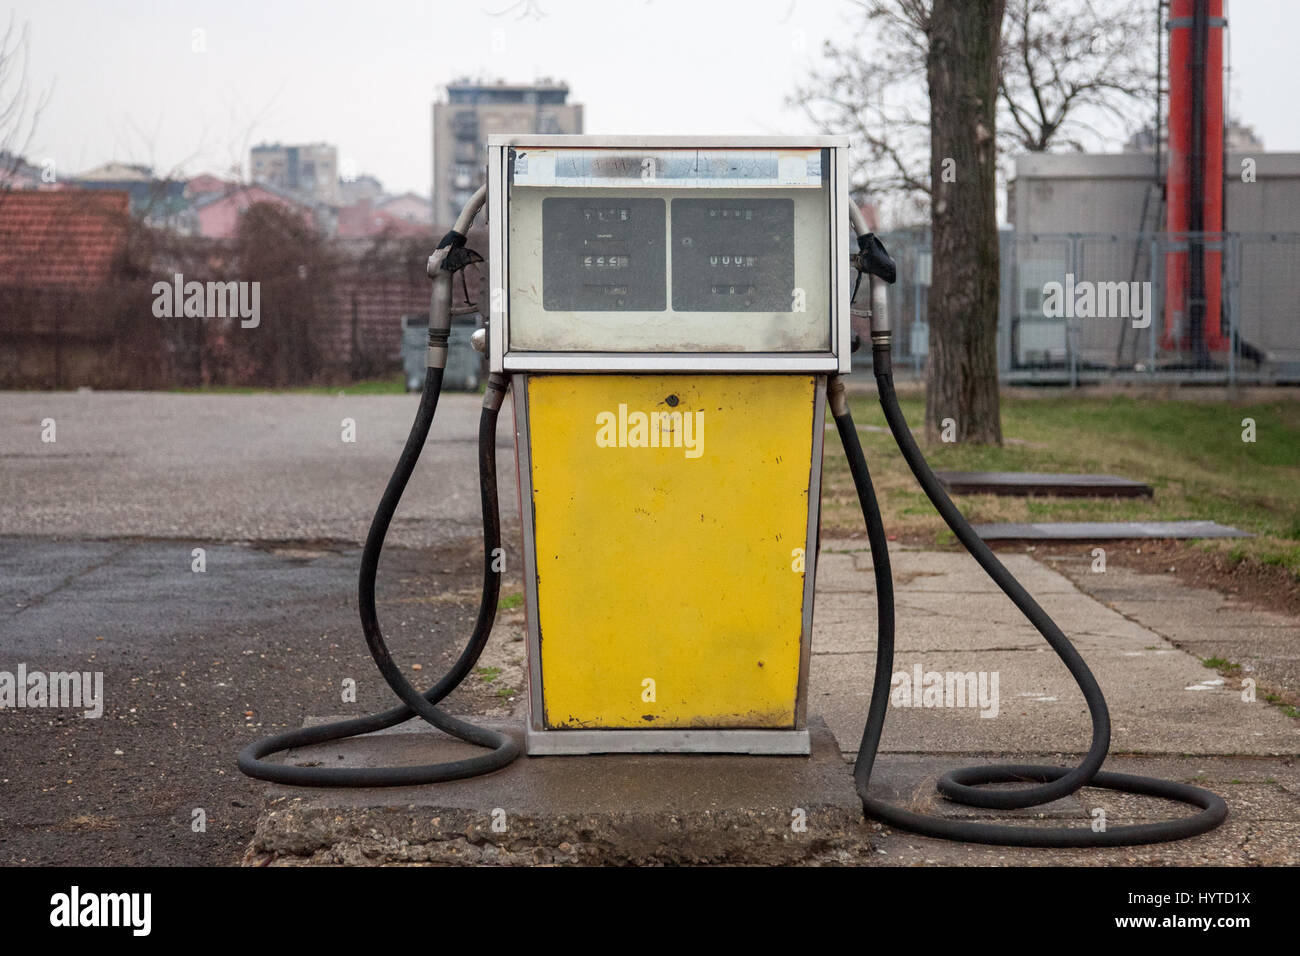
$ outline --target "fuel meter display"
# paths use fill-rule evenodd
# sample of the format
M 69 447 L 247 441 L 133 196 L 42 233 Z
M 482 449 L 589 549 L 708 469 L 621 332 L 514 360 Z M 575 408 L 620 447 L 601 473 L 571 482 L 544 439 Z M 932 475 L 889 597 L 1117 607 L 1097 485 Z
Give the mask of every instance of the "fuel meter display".
M 552 311 L 656 311 L 666 309 L 665 201 L 661 198 L 550 197 L 542 202 L 542 266 L 543 308 Z
M 673 263 L 672 268 L 672 299 L 674 311 L 723 312 L 791 312 L 794 281 L 794 202 L 788 198 L 754 198 L 740 199 L 708 198 L 674 198 L 671 205 Z

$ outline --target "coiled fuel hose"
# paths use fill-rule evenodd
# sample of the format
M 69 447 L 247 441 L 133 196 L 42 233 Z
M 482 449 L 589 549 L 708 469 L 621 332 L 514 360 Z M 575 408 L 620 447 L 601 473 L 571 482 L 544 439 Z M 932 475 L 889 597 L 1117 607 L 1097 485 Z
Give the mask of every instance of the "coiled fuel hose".
M 423 694 L 410 684 L 392 659 L 383 636 L 376 611 L 375 585 L 380 554 L 392 518 L 416 465 L 433 421 L 443 381 L 449 331 L 452 271 L 443 264 L 464 242 L 464 235 L 487 195 L 484 187 L 471 198 L 452 232 L 443 240 L 430 262 L 433 285 L 429 332 L 429 365 L 417 413 L 399 460 L 377 508 L 364 545 L 359 578 L 358 601 L 363 633 L 373 660 L 403 705 L 370 716 L 284 732 L 249 744 L 238 754 L 238 768 L 248 776 L 284 784 L 318 787 L 340 786 L 357 787 L 400 786 L 446 781 L 493 772 L 511 763 L 519 754 L 518 744 L 509 736 L 451 716 L 435 706 L 468 676 L 480 657 L 494 623 L 500 588 L 499 552 L 501 537 L 495 461 L 497 420 L 509 380 L 494 373 L 487 382 L 480 419 L 478 453 L 484 545 L 483 588 L 473 635 L 448 673 Z M 262 758 L 287 750 L 344 739 L 396 726 L 417 716 L 453 737 L 490 750 L 485 754 L 437 764 L 371 768 L 323 768 L 267 762 Z
M 943 489 L 918 447 L 899 406 L 893 382 L 889 330 L 872 317 L 873 365 L 882 409 L 898 447 L 920 486 L 959 541 L 1054 649 L 1082 691 L 1092 719 L 1092 742 L 1082 763 L 1072 768 L 1043 765 L 1001 764 L 961 768 L 945 774 L 936 785 L 940 794 L 957 804 L 999 810 L 1013 810 L 1042 805 L 1088 786 L 1162 798 L 1196 806 L 1202 811 L 1191 816 L 1152 823 L 1108 827 L 1041 828 L 955 820 L 913 812 L 869 795 L 869 784 L 888 710 L 893 666 L 895 629 L 894 599 L 887 541 L 877 497 L 840 378 L 833 377 L 829 391 L 830 405 L 849 464 L 866 525 L 873 563 L 878 609 L 878 645 L 869 712 L 854 767 L 855 785 L 867 816 L 906 831 L 941 839 L 1024 847 L 1086 847 L 1146 844 L 1176 840 L 1207 832 L 1225 821 L 1229 809 L 1216 794 L 1187 784 L 1101 770 L 1110 742 L 1110 717 L 1101 689 L 1086 663 L 1062 631 L 974 531 Z M 1031 783 L 1029 787 L 986 789 L 985 784 Z

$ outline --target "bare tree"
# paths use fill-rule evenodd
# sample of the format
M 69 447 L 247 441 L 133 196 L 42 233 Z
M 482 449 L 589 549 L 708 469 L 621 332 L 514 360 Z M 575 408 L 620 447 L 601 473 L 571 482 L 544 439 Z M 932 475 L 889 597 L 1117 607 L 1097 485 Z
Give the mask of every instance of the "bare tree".
M 926 385 L 925 434 L 930 441 L 940 438 L 948 418 L 956 440 L 993 445 L 1001 443 L 996 347 L 999 287 L 999 252 L 996 211 L 998 55 L 1000 30 L 1006 0 L 934 0 L 928 33 L 927 73 L 931 107 L 932 255 L 932 286 L 928 300 L 929 350 Z
M 228 100 L 229 130 L 226 140 L 228 153 L 225 171 L 228 178 L 243 184 L 251 183 L 251 169 L 245 174 L 245 166 L 257 130 L 264 125 L 273 112 L 288 80 L 284 80 L 260 108 L 253 111 L 241 100 L 232 95 Z
M 1154 96 L 1156 61 L 1155 0 L 1007 0 L 999 50 L 998 145 L 1002 153 L 1084 147 L 1086 139 L 1103 140 L 1108 132 L 1100 127 L 1109 123 L 1123 133 L 1131 132 L 1132 116 L 1148 117 L 1142 106 Z M 853 172 L 855 187 L 889 209 L 906 212 L 924 209 L 930 196 L 927 73 L 933 0 L 860 0 L 860 37 L 848 42 L 827 41 L 824 48 L 826 66 L 792 97 L 823 131 L 850 134 L 858 148 Z
M 19 25 L 13 13 L 0 40 L 0 192 L 8 188 L 12 177 L 24 160 L 26 151 L 30 148 L 41 114 L 49 102 L 50 89 L 34 95 L 29 82 L 28 72 L 30 55 L 29 28 L 26 23 Z
M 863 31 L 872 44 L 826 42 L 826 66 L 794 98 L 825 132 L 849 133 L 857 147 L 854 186 L 889 213 L 930 211 L 933 259 L 928 315 L 930 335 L 926 382 L 926 437 L 934 441 L 951 418 L 959 441 L 1001 443 L 996 361 L 999 261 L 995 206 L 1000 152 L 1082 148 L 1086 136 L 1103 137 L 1096 125 L 1130 118 L 1138 101 L 1151 96 L 1155 83 L 1155 11 L 1127 0 L 860 0 Z
M 1110 120 L 1123 132 L 1131 132 L 1133 115 L 1149 118 L 1139 107 L 1154 98 L 1156 75 L 1155 5 L 1111 0 L 1070 2 L 1046 0 L 1008 0 L 1000 57 L 999 95 L 1004 148 L 1043 152 L 1059 145 L 1084 150 L 1086 134 L 1098 140 L 1106 136 L 1095 124 Z
M 854 143 L 852 177 L 855 188 L 878 203 L 892 202 L 900 213 L 921 211 L 929 201 L 929 105 L 925 82 L 931 0 L 861 0 L 861 33 L 874 41 L 868 51 L 857 40 L 842 44 L 828 39 L 822 48 L 826 66 L 792 97 L 822 131 L 849 135 Z
M 253 335 L 240 336 L 239 345 L 259 368 L 261 378 L 279 387 L 311 381 L 321 372 L 324 357 L 313 334 L 320 318 L 329 312 L 334 301 L 333 278 L 337 270 L 335 254 L 327 241 L 296 211 L 267 202 L 253 203 L 241 216 L 233 250 L 240 275 L 260 284 L 262 313 L 275 319 L 260 325 Z

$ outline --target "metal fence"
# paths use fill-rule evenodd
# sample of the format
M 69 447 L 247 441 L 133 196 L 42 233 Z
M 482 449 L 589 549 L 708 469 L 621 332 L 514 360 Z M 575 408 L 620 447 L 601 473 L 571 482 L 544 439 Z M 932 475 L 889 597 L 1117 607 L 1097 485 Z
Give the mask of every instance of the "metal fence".
M 1300 233 L 1109 233 L 1019 234 L 1006 230 L 1000 234 L 1001 286 L 998 332 L 998 362 L 1001 379 L 1008 383 L 1077 384 L 1111 380 L 1265 384 L 1300 383 Z M 930 236 L 923 230 L 903 230 L 882 237 L 898 265 L 898 282 L 883 291 L 880 304 L 888 310 L 895 330 L 895 365 L 922 374 L 928 349 L 927 307 L 931 272 Z M 1204 250 L 1204 306 L 1194 312 L 1186 302 L 1186 273 L 1198 250 Z M 862 349 L 857 360 L 871 361 Z

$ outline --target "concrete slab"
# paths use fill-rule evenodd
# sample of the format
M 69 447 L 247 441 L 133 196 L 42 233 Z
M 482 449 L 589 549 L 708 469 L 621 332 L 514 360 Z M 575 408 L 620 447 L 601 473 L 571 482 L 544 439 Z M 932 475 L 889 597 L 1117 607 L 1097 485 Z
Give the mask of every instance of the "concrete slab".
M 584 864 L 791 863 L 854 862 L 870 851 L 867 830 L 848 770 L 824 721 L 811 720 L 812 757 L 754 757 L 715 755 L 618 755 L 521 759 L 496 774 L 426 787 L 326 790 L 273 787 L 245 862 L 251 864 L 378 864 L 383 863 Z M 316 761 L 339 767 L 440 761 L 470 752 L 474 749 L 416 722 L 370 737 L 291 752 L 285 759 L 292 762 Z M 485 722 L 522 739 L 522 727 L 515 722 Z
M 1300 628 L 1295 622 L 1233 603 L 1216 594 L 1210 600 L 1199 598 L 1193 593 L 1184 594 L 1180 589 L 1172 587 L 1140 599 L 1100 599 L 1109 607 L 1162 633 L 1177 634 L 1189 628 L 1214 627 L 1223 630 L 1262 628 L 1279 631 L 1282 636 L 1295 635 Z
M 998 717 L 979 717 L 979 708 L 892 708 L 883 743 L 885 752 L 973 752 L 1022 749 L 1076 753 L 1086 748 L 1090 731 L 1081 694 L 1045 641 L 966 554 L 900 550 L 895 557 L 901 580 L 896 594 L 897 641 L 894 671 L 998 673 Z M 1024 555 L 1003 555 L 1004 563 L 1026 584 L 1084 655 L 1106 694 L 1114 723 L 1112 747 L 1118 752 L 1291 754 L 1300 749 L 1297 725 L 1272 709 L 1243 702 L 1240 681 L 1222 677 L 1148 628 L 1080 591 L 1073 581 Z M 810 700 L 826 717 L 847 752 L 855 750 L 865 716 L 874 669 L 876 612 L 868 552 L 836 553 L 837 591 L 820 595 L 815 617 Z M 1163 581 L 1127 581 L 1109 575 L 1106 586 L 1177 604 L 1181 595 L 1164 600 Z M 860 573 L 857 592 L 842 562 L 850 556 Z M 1218 608 L 1226 599 L 1207 590 L 1201 602 Z M 1194 616 L 1206 621 L 1203 605 Z
M 984 672 L 998 675 L 998 704 L 995 717 L 981 717 L 994 708 L 891 706 L 881 747 L 883 752 L 964 753 L 1012 751 L 1080 753 L 1087 749 L 1091 730 L 1083 697 L 1055 656 L 1047 649 L 1037 652 L 899 654 L 892 672 L 911 675 L 918 663 L 924 672 Z M 1189 753 L 1287 755 L 1300 751 L 1300 728 L 1268 705 L 1243 703 L 1235 686 L 1204 684 L 1218 676 L 1183 655 L 1169 655 L 1105 660 L 1084 652 L 1106 696 L 1112 719 L 1112 751 L 1151 754 Z M 874 654 L 815 655 L 809 703 L 822 712 L 846 752 L 855 750 L 865 719 L 875 663 Z
M 1054 522 L 1032 523 L 980 524 L 974 526 L 976 533 L 985 540 L 1028 540 L 1083 541 L 1121 539 L 1177 539 L 1254 537 L 1249 533 L 1208 521 L 1137 521 L 1131 522 Z
M 862 575 L 855 563 L 853 554 L 831 551 L 823 547 L 817 559 L 816 574 L 816 582 L 818 593 L 835 593 L 845 591 L 858 591 L 862 589 Z
M 959 615 L 941 616 L 901 603 L 895 607 L 895 651 L 994 650 L 1035 650 L 1046 645 L 1043 636 L 1023 619 L 1005 622 L 963 618 Z M 813 653 L 848 653 L 874 650 L 877 636 L 877 621 L 874 601 L 870 607 L 843 605 L 827 608 L 819 602 L 814 618 Z M 1108 647 L 1122 646 L 1129 651 L 1143 652 L 1163 643 L 1149 631 L 1122 618 L 1100 622 L 1101 633 L 1076 629 L 1067 631 L 1068 637 L 1082 648 L 1102 644 Z
M 1058 559 L 1053 558 L 1053 564 L 1090 596 L 1107 604 L 1118 601 L 1149 601 L 1156 600 L 1168 602 L 1175 600 L 1167 584 L 1179 584 L 1176 580 L 1167 582 L 1161 575 L 1135 575 L 1121 567 L 1112 565 L 1102 572 L 1091 572 L 1091 557 L 1087 563 L 1087 567 L 1065 570 Z M 1188 588 L 1178 585 L 1177 600 L 1190 598 L 1199 603 L 1207 603 L 1216 608 L 1231 603 L 1231 599 L 1213 590 L 1204 588 Z M 1079 572 L 1087 572 L 1089 577 L 1081 581 Z
M 981 472 L 937 471 L 936 476 L 950 494 L 989 494 L 1009 496 L 1100 497 L 1153 497 L 1151 485 L 1113 475 L 1009 472 Z
M 997 585 L 972 557 L 963 552 L 933 552 L 891 551 L 890 562 L 895 591 L 927 591 L 951 594 L 980 593 L 1002 593 Z M 1070 581 L 1046 568 L 1028 555 L 1004 554 L 998 558 L 1032 593 L 1074 593 L 1077 589 Z M 874 591 L 873 563 L 869 553 L 858 552 L 852 555 L 855 566 L 862 575 L 861 580 Z
M 1031 626 L 999 626 L 976 622 L 972 627 L 937 627 L 901 608 L 896 610 L 896 651 L 911 651 L 1033 649 L 1044 640 Z M 827 610 L 819 607 L 814 618 L 813 653 L 849 653 L 873 651 L 876 644 L 877 626 L 874 608 L 870 610 Z
M 1112 565 L 1105 574 L 1092 574 L 1079 564 L 1063 562 L 1058 567 L 1083 590 L 1105 601 L 1113 609 L 1199 659 L 1215 659 L 1237 665 L 1238 670 L 1225 670 L 1230 684 L 1238 687 L 1242 678 L 1255 680 L 1258 698 L 1294 705 L 1300 702 L 1300 622 L 1279 613 L 1256 608 L 1241 600 L 1206 589 L 1185 586 L 1169 575 L 1147 574 Z
M 1206 660 L 1217 658 L 1240 666 L 1248 673 L 1255 669 L 1251 663 L 1264 660 L 1279 664 L 1300 662 L 1300 640 L 1293 634 L 1279 633 L 1278 629 L 1232 629 L 1207 628 L 1196 630 L 1192 635 L 1180 634 L 1176 645 L 1199 659 Z
M 895 606 L 898 619 L 913 618 L 933 630 L 991 629 L 995 631 L 1011 631 L 1026 625 L 1025 617 L 1009 598 L 1001 593 L 951 595 L 940 592 L 896 592 Z M 1078 591 L 1071 593 L 1035 593 L 1035 598 L 1067 635 L 1110 635 L 1130 638 L 1136 643 L 1150 632 Z M 832 604 L 844 609 L 870 606 L 874 616 L 874 594 L 852 595 L 833 595 Z M 818 609 L 825 602 L 819 596 Z

